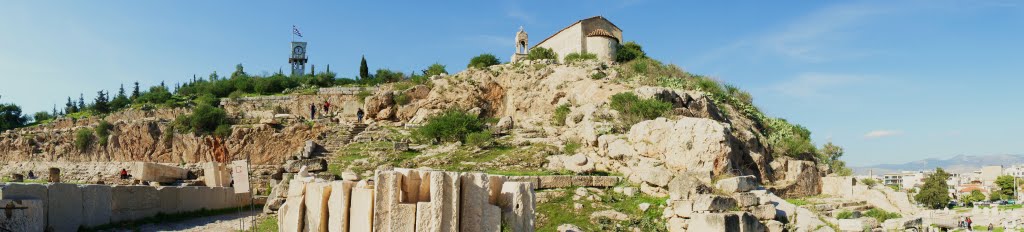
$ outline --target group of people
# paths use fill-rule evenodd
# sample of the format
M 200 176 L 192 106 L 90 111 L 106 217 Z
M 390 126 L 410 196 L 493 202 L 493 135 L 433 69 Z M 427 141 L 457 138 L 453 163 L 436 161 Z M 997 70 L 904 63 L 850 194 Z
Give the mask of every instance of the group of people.
M 329 115 L 330 113 L 331 104 L 326 99 L 321 105 L 320 103 L 321 115 Z M 317 114 L 318 104 L 312 102 L 309 106 L 310 115 L 310 119 L 317 119 Z M 357 118 L 357 122 L 362 123 L 363 118 L 365 114 L 363 110 L 359 108 L 356 113 Z
M 973 231 L 973 220 L 968 216 L 967 216 L 962 218 L 962 219 L 958 221 L 958 227 L 966 229 L 968 231 Z M 993 231 L 996 229 L 995 228 L 994 224 L 990 223 L 987 227 L 987 231 Z

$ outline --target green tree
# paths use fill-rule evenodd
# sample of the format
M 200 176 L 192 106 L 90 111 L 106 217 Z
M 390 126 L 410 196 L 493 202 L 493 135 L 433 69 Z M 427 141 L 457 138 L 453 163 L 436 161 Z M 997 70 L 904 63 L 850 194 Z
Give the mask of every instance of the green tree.
M 974 189 L 976 190 L 972 190 L 969 194 L 964 195 L 961 197 L 961 201 L 968 204 L 973 205 L 974 202 L 983 201 L 987 198 L 985 196 L 980 190 Z
M 151 86 L 149 91 L 142 94 L 137 98 L 136 102 L 140 103 L 144 103 L 159 104 L 167 102 L 167 100 L 171 99 L 173 95 L 168 91 L 166 87 L 158 86 Z
M 86 107 L 84 99 L 84 95 L 80 93 L 80 97 L 78 101 L 78 108 L 81 112 L 82 111 L 86 110 Z
M 365 57 L 366 56 L 362 56 L 359 69 L 359 76 L 360 80 L 367 81 L 370 77 L 369 70 Z
M 93 106 L 93 110 L 97 112 L 102 114 L 109 113 L 110 111 L 110 107 L 108 103 L 109 102 L 107 96 L 105 92 L 101 90 L 102 91 L 98 91 L 96 98 L 94 100 Z
M 242 78 L 248 77 L 248 74 L 244 72 L 244 68 L 242 64 L 240 63 L 235 66 L 235 70 L 231 75 L 231 79 Z
M 558 58 L 558 54 L 551 49 L 549 48 L 539 47 L 535 47 L 529 51 L 525 59 L 532 60 L 549 59 L 558 61 L 557 60 Z
M 51 119 L 54 117 L 49 113 L 45 111 L 39 111 L 41 112 L 36 112 L 33 116 L 34 122 L 40 122 Z
M 435 63 L 431 65 L 426 68 L 428 69 L 422 70 L 423 76 L 428 77 L 436 75 L 439 75 L 443 73 L 445 74 L 449 73 L 446 70 L 446 66 L 439 63 Z
M 130 100 L 135 101 L 140 95 L 140 91 L 139 82 L 137 81 L 135 82 L 134 83 L 134 88 L 130 97 Z
M 995 191 L 999 193 L 1003 196 L 1010 197 L 1014 196 L 1014 191 L 1016 188 L 1014 181 L 1014 177 L 1009 175 L 1001 175 L 995 180 L 995 184 L 999 189 Z
M 820 161 L 828 165 L 833 173 L 843 176 L 847 176 L 852 175 L 852 171 L 850 168 L 846 167 L 845 162 L 841 161 L 840 159 L 844 153 L 843 148 L 834 144 L 830 141 L 829 141 L 818 150 L 818 157 Z
M 931 208 L 938 209 L 944 208 L 950 200 L 948 193 L 948 188 L 946 181 L 949 175 L 942 168 L 937 168 L 935 172 L 931 174 L 926 178 L 923 186 L 920 191 L 915 197 L 916 201 Z
M 486 53 L 487 54 L 482 54 L 472 58 L 466 68 L 483 68 L 488 67 L 494 65 L 500 64 L 500 60 L 492 54 Z
M 130 103 L 130 101 L 127 95 L 126 94 L 122 84 L 120 88 L 119 89 L 118 94 L 110 101 L 111 111 L 115 111 L 126 108 Z
M 76 104 L 72 101 L 71 97 L 68 97 L 65 109 L 65 112 L 69 114 L 78 112 L 78 108 Z
M 636 59 L 646 57 L 645 53 L 640 45 L 632 41 L 623 44 L 619 46 L 619 48 L 616 53 L 616 57 L 615 58 L 617 62 L 622 63 L 628 62 Z
M 991 201 L 995 201 L 1007 199 L 1010 197 L 1008 195 L 1004 195 L 1001 191 L 994 191 L 990 193 L 988 200 Z
M 415 131 L 416 137 L 434 142 L 446 142 L 465 141 L 466 137 L 471 133 L 483 131 L 485 127 L 485 121 L 463 110 L 452 109 L 428 118 L 426 123 Z
M 22 111 L 20 107 L 12 103 L 8 104 L 0 103 L 0 131 L 4 131 L 10 129 L 12 129 L 23 126 L 28 120 L 27 116 L 22 115 Z
M 371 77 L 373 83 L 387 83 L 396 82 L 400 81 L 405 78 L 404 73 L 395 71 L 388 69 L 378 69 L 375 74 Z

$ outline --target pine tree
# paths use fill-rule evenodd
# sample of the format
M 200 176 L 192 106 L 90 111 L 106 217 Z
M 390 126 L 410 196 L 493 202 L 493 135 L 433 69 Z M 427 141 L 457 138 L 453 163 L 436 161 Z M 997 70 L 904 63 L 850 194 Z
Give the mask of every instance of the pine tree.
M 53 105 L 52 112 L 52 116 L 57 117 L 59 115 L 57 109 L 56 110 L 56 105 Z
M 364 81 L 369 79 L 369 71 L 365 57 L 364 55 L 361 60 L 360 66 L 359 69 L 359 74 L 360 80 L 362 80 Z
M 128 98 L 125 94 L 125 91 L 122 84 L 120 88 L 119 89 L 118 93 L 110 102 L 111 111 L 116 111 L 122 109 L 126 107 L 130 104 L 130 100 Z
M 81 111 L 86 109 L 86 106 L 84 100 L 84 95 L 80 93 L 80 96 L 78 104 L 78 109 Z
M 129 99 L 133 101 L 138 98 L 140 94 L 139 83 L 137 80 L 135 83 L 134 81 L 134 88 L 132 93 Z
M 72 101 L 71 97 L 68 97 L 65 109 L 66 113 L 76 113 L 78 110 L 76 104 Z
M 94 100 L 93 109 L 97 112 L 101 114 L 109 113 L 110 111 L 109 101 L 108 100 L 107 95 L 104 91 L 100 90 L 102 91 L 98 91 L 97 96 Z

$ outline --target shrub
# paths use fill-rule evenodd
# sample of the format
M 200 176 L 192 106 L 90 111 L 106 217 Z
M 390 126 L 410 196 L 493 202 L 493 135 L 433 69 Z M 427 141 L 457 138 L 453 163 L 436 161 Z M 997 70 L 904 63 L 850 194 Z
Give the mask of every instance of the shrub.
M 736 87 L 737 86 L 730 85 L 726 84 L 728 85 L 724 85 L 724 87 L 726 94 L 744 103 L 751 105 L 753 105 L 752 101 L 753 101 L 751 94 Z
M 206 105 L 197 106 L 191 115 L 189 125 L 194 133 L 202 135 L 214 133 L 218 126 L 223 124 L 227 124 L 226 112 L 222 109 Z
M 498 58 L 493 55 L 494 54 L 482 54 L 472 58 L 466 68 L 483 68 L 488 67 L 494 65 L 500 64 Z
M 485 147 L 489 145 L 492 140 L 492 134 L 486 131 L 477 132 L 471 133 L 466 136 L 466 144 L 478 147 Z
M 605 72 L 599 71 L 590 76 L 591 78 L 596 80 L 598 79 L 602 79 L 608 76 L 607 75 Z
M 415 132 L 417 137 L 437 142 L 448 142 L 465 141 L 467 135 L 474 132 L 479 132 L 483 130 L 485 121 L 463 110 L 453 109 L 431 117 L 427 121 L 424 125 L 418 128 Z
M 98 138 L 99 144 L 102 146 L 106 146 L 108 142 L 108 138 L 110 134 L 110 130 L 112 129 L 112 125 L 109 123 L 105 121 L 100 121 L 97 126 L 95 130 L 95 133 Z
M 889 212 L 880 209 L 874 208 L 869 210 L 864 213 L 864 216 L 871 217 L 876 219 L 880 222 L 883 222 L 889 219 L 900 218 L 902 217 L 899 213 Z
M 86 151 L 90 146 L 94 140 L 93 130 L 88 128 L 82 128 L 77 130 L 75 134 L 75 147 L 80 151 Z
M 865 178 L 860 180 L 862 184 L 866 185 L 869 187 L 873 187 L 878 184 L 878 181 L 876 179 L 870 178 Z
M 549 48 L 539 47 L 535 47 L 529 51 L 525 59 L 532 60 L 549 59 L 558 61 L 557 60 L 558 56 L 558 54 L 551 49 Z
M 428 77 L 436 75 L 439 75 L 443 73 L 445 74 L 449 73 L 446 70 L 446 66 L 438 63 L 435 63 L 431 65 L 426 68 L 428 69 L 422 70 L 423 76 Z
M 581 143 L 575 141 L 571 141 L 564 144 L 563 149 L 564 153 L 570 155 L 571 155 L 575 154 L 577 150 L 581 147 Z
M 225 138 L 231 135 L 232 133 L 232 129 L 230 125 L 226 124 L 222 124 L 217 126 L 213 133 L 214 135 L 218 137 Z
M 672 104 L 655 98 L 649 99 L 642 99 L 633 93 L 631 92 L 624 92 L 613 95 L 611 99 L 610 107 L 619 112 L 624 127 L 631 126 L 641 121 L 654 119 L 658 117 L 666 115 L 672 108 Z
M 565 125 L 565 121 L 567 117 L 567 116 L 571 111 L 570 107 L 568 104 L 564 104 L 557 107 L 553 115 L 553 124 L 556 125 L 560 126 Z
M 852 219 L 853 217 L 853 213 L 850 211 L 846 210 L 842 210 L 836 215 L 836 219 Z
M 564 61 L 566 63 L 574 63 L 583 61 L 588 60 L 597 60 L 597 56 L 596 54 L 583 52 L 584 53 L 579 53 L 573 52 L 575 53 L 570 53 L 565 56 Z
M 42 111 L 35 113 L 33 116 L 34 122 L 40 122 L 48 120 L 54 118 L 48 112 L 44 111 Z
M 368 91 L 364 90 L 362 90 L 356 94 L 356 96 L 360 101 L 361 103 L 365 102 L 365 100 L 368 96 L 372 95 L 372 93 Z
M 402 93 L 395 95 L 393 99 L 397 105 L 405 105 L 411 102 L 411 97 L 403 93 Z
M 619 46 L 615 56 L 616 61 L 622 63 L 628 62 L 637 59 L 646 57 L 645 53 L 640 45 L 633 41 L 629 41 Z

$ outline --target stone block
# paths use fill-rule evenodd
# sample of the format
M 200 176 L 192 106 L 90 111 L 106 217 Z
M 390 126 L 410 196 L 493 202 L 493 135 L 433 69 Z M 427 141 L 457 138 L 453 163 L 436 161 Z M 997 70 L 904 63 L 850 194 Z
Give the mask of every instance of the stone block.
M 692 215 L 688 225 L 688 231 L 727 232 L 736 232 L 740 231 L 740 221 L 738 215 L 727 213 L 697 213 Z
M 112 209 L 112 187 L 105 185 L 81 185 L 82 201 L 82 224 L 87 227 L 93 227 L 111 223 Z
M 766 204 L 762 205 L 756 206 L 750 210 L 753 215 L 760 220 L 773 220 L 776 218 L 777 212 L 776 208 L 774 204 Z
M 718 189 L 726 193 L 748 192 L 748 191 L 756 189 L 759 185 L 756 177 L 750 175 L 745 176 L 740 176 L 722 179 L 716 182 L 715 184 Z
M 519 182 L 505 182 L 502 187 L 501 201 L 499 206 L 502 207 L 502 214 L 503 224 L 508 227 L 511 231 L 534 231 L 535 219 L 535 194 L 529 183 Z
M 861 217 L 863 218 L 851 219 L 839 219 L 838 224 L 840 231 L 859 231 L 870 230 L 880 226 L 880 224 L 875 218 L 867 217 Z
M 488 176 L 489 182 L 488 180 L 489 190 L 489 203 L 493 205 L 498 205 L 500 201 L 501 191 L 503 184 L 508 178 L 504 176 L 492 175 Z M 539 179 L 538 180 L 537 185 L 534 185 L 539 187 Z
M 182 212 L 181 205 L 181 187 L 156 187 L 156 190 L 159 197 L 159 208 L 158 212 L 168 214 Z
M 765 231 L 770 232 L 781 232 L 785 231 L 785 225 L 781 222 L 774 220 L 769 220 L 763 223 L 766 229 Z
M 572 185 L 575 186 L 588 187 L 592 185 L 593 181 L 593 176 L 572 176 Z
M 501 231 L 501 215 L 502 211 L 500 207 L 493 205 L 488 204 L 484 208 L 484 213 L 483 218 L 481 222 L 481 231 L 490 232 L 497 232 Z
M 668 184 L 668 188 L 670 199 L 681 200 L 691 199 L 701 194 L 711 193 L 712 189 L 701 181 L 697 174 L 689 172 L 685 172 L 676 175 Z
M 46 229 L 49 231 L 77 231 L 82 222 L 83 209 L 81 188 L 74 184 L 67 184 L 56 183 L 47 185 L 48 204 L 46 208 L 47 218 L 54 219 L 48 221 Z
M 395 218 L 390 219 L 397 225 L 393 231 L 394 232 L 412 232 L 416 231 L 417 204 L 413 203 L 400 203 L 397 208 L 397 212 L 394 214 Z
M 220 209 L 227 208 L 228 203 L 227 202 L 226 195 L 227 191 L 234 191 L 229 188 L 223 187 L 211 187 L 207 196 L 211 200 L 209 204 L 208 204 L 206 208 L 211 209 Z
M 203 163 L 204 175 L 204 181 L 207 187 L 222 187 L 230 185 L 230 172 L 226 166 L 226 165 L 213 162 Z
M 730 210 L 736 208 L 736 202 L 733 198 L 715 195 L 706 194 L 698 196 L 694 201 L 693 206 L 693 212 L 710 212 L 712 213 L 729 211 Z
M 376 193 L 373 200 L 374 204 L 373 211 L 374 215 L 373 226 L 373 231 L 394 231 L 398 230 L 400 226 L 394 219 L 398 217 L 402 191 L 401 192 L 403 174 L 393 171 L 382 171 L 377 173 L 374 183 Z
M 592 181 L 590 186 L 593 187 L 613 187 L 617 185 L 621 179 L 620 177 L 610 176 L 592 176 Z
M 42 201 L 41 210 L 45 212 L 42 217 L 43 221 L 43 226 L 45 226 L 47 217 L 45 210 L 48 206 L 48 190 L 45 185 L 37 184 L 6 183 L 8 184 L 0 185 L 0 199 L 9 199 L 16 200 L 20 199 L 27 200 L 33 199 L 40 200 Z
M 740 232 L 764 232 L 765 230 L 764 226 L 761 223 L 756 217 L 748 212 L 741 212 L 736 214 L 739 220 Z
M 330 183 L 320 182 L 313 182 L 306 185 L 304 201 L 305 211 L 305 227 L 304 231 L 325 232 L 328 230 L 328 201 L 332 190 Z
M 147 162 L 136 162 L 132 164 L 131 172 L 132 178 L 144 181 L 159 182 L 165 183 L 172 182 L 187 178 L 187 170 L 182 168 L 160 164 Z
M 349 218 L 351 205 L 352 189 L 355 184 L 353 181 L 334 181 L 330 183 L 331 190 L 330 197 L 328 201 L 328 231 L 348 231 L 349 225 Z
M 458 231 L 459 227 L 459 208 L 461 192 L 461 179 L 459 173 L 453 172 L 430 171 L 427 179 L 421 180 L 429 184 L 429 201 L 417 203 L 416 214 L 416 231 Z
M 0 213 L 0 231 L 46 231 L 46 212 L 41 199 L 19 198 L 17 199 L 0 199 L 0 208 L 4 208 Z
M 159 195 L 154 187 L 146 186 L 113 186 L 111 190 L 112 204 L 112 209 L 111 222 L 118 222 L 141 219 L 156 215 L 159 211 Z
M 373 228 L 375 189 L 371 188 L 361 188 L 355 187 L 352 189 L 351 206 L 349 209 L 349 231 L 355 232 L 360 231 L 371 231 Z
M 682 218 L 674 217 L 667 220 L 667 230 L 670 232 L 685 232 L 688 225 L 688 220 Z
M 487 214 L 491 207 L 498 208 L 490 203 L 490 179 L 488 175 L 481 173 L 466 173 L 461 176 L 460 219 L 460 231 L 476 232 L 483 231 L 487 231 L 495 226 L 486 224 L 488 215 Z M 500 209 L 497 218 L 499 218 L 498 225 L 500 228 Z
M 744 208 L 757 205 L 760 203 L 758 198 L 755 194 L 747 192 L 741 192 L 743 193 L 738 193 L 733 195 L 733 197 L 736 201 L 738 207 Z
M 673 213 L 679 217 L 686 218 L 690 218 L 693 212 L 693 200 L 677 200 L 672 202 L 672 207 Z
M 292 180 L 289 184 L 289 188 L 287 192 L 287 199 L 281 211 L 279 211 L 279 219 L 280 217 L 279 227 L 281 231 L 297 232 L 302 231 L 304 226 L 305 210 L 304 203 L 306 182 L 296 180 Z
M 326 160 L 322 158 L 314 158 L 312 159 L 292 160 L 288 160 L 283 166 L 286 172 L 295 173 L 299 172 L 303 166 L 306 166 L 308 172 L 314 172 L 327 171 L 328 165 Z
M 420 195 L 419 191 L 421 187 L 421 177 L 418 170 L 412 169 L 407 169 L 397 168 L 394 170 L 402 175 L 401 188 L 401 203 L 415 203 L 419 201 L 419 197 Z
M 197 211 L 203 209 L 204 203 L 206 197 L 203 196 L 203 189 L 207 189 L 209 187 L 202 187 L 189 186 L 185 187 L 179 187 L 179 199 L 178 212 L 190 212 Z
M 542 176 L 538 177 L 539 181 L 539 189 L 560 188 L 564 188 L 572 186 L 572 176 L 562 175 L 555 175 L 551 176 Z

